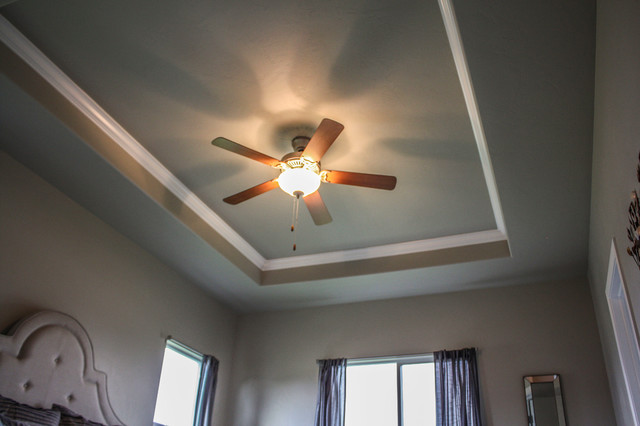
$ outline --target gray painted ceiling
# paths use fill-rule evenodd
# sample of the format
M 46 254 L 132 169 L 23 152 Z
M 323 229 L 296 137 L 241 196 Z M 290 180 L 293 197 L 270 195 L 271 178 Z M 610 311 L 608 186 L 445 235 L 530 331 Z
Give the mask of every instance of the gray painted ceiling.
M 398 175 L 398 188 L 391 192 L 324 184 L 320 191 L 335 221 L 319 228 L 303 213 L 298 240 L 301 255 L 494 229 L 496 225 L 470 124 L 437 1 L 273 2 L 266 6 L 258 2 L 102 2 L 22 0 L 2 8 L 2 14 L 95 100 L 190 189 L 267 258 L 290 256 L 290 198 L 277 190 L 235 207 L 220 202 L 224 197 L 276 176 L 270 168 L 210 146 L 210 140 L 221 135 L 277 158 L 289 151 L 290 126 L 312 128 L 325 116 L 343 123 L 346 129 L 322 161 L 326 168 Z M 497 181 L 512 252 L 510 258 L 333 279 L 261 287 L 127 180 L 60 122 L 7 78 L 2 77 L 2 147 L 104 220 L 230 305 L 242 310 L 269 310 L 461 290 L 480 286 L 513 284 L 586 274 L 593 88 L 594 6 L 578 1 L 563 5 L 506 1 L 455 5 Z

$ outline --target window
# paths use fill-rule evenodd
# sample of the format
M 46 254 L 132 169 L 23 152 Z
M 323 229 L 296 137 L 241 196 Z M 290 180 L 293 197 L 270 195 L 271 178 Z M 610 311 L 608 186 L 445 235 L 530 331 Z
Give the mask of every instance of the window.
M 436 420 L 435 407 L 435 375 L 432 355 L 347 360 L 345 426 L 424 426 L 435 425 Z
M 195 413 L 197 395 L 202 366 L 203 355 L 170 338 L 166 343 L 154 416 L 154 425 L 183 426 L 193 426 Z

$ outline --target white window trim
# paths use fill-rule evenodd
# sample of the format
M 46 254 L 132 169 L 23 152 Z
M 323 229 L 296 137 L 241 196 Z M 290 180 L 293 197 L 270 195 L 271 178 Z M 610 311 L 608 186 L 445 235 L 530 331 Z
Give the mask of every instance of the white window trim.
M 615 245 L 615 239 L 612 239 L 607 281 L 605 292 L 611 317 L 616 342 L 632 416 L 635 425 L 640 425 L 640 340 L 633 310 L 629 300 L 628 290 L 620 266 Z

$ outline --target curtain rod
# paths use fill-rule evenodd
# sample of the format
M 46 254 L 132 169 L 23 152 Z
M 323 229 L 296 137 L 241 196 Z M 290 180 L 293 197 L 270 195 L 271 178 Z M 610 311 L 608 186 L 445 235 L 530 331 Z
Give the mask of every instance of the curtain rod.
M 377 356 L 373 357 L 351 358 L 346 358 L 348 362 L 355 364 L 362 363 L 362 364 L 371 363 L 375 363 L 392 362 L 399 359 L 404 360 L 410 360 L 413 358 L 417 359 L 424 358 L 428 360 L 433 361 L 434 351 L 429 353 L 407 354 L 397 355 Z M 476 347 L 462 348 L 465 349 L 475 349 L 476 353 L 480 353 L 480 350 Z M 322 359 L 317 359 L 316 362 L 318 364 L 322 362 Z
M 360 363 L 364 364 L 369 363 L 375 363 L 392 362 L 400 360 L 405 361 L 413 359 L 422 359 L 433 360 L 433 353 L 420 353 L 418 354 L 414 354 L 392 355 L 371 357 L 351 358 L 346 358 L 348 362 L 355 363 Z M 316 362 L 318 364 L 322 362 L 322 359 L 317 359 Z

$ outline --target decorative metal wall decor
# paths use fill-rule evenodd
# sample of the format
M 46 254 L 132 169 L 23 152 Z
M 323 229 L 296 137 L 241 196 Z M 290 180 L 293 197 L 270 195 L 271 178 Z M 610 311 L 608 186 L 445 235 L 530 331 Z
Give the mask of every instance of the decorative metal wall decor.
M 627 253 L 634 258 L 635 261 L 640 269 L 640 202 L 637 191 L 633 190 L 631 194 L 631 200 L 628 211 L 629 225 L 627 229 L 627 236 L 631 243 L 631 247 L 627 247 Z M 639 163 L 637 167 L 637 177 L 639 183 L 640 181 L 640 153 L 639 156 Z

